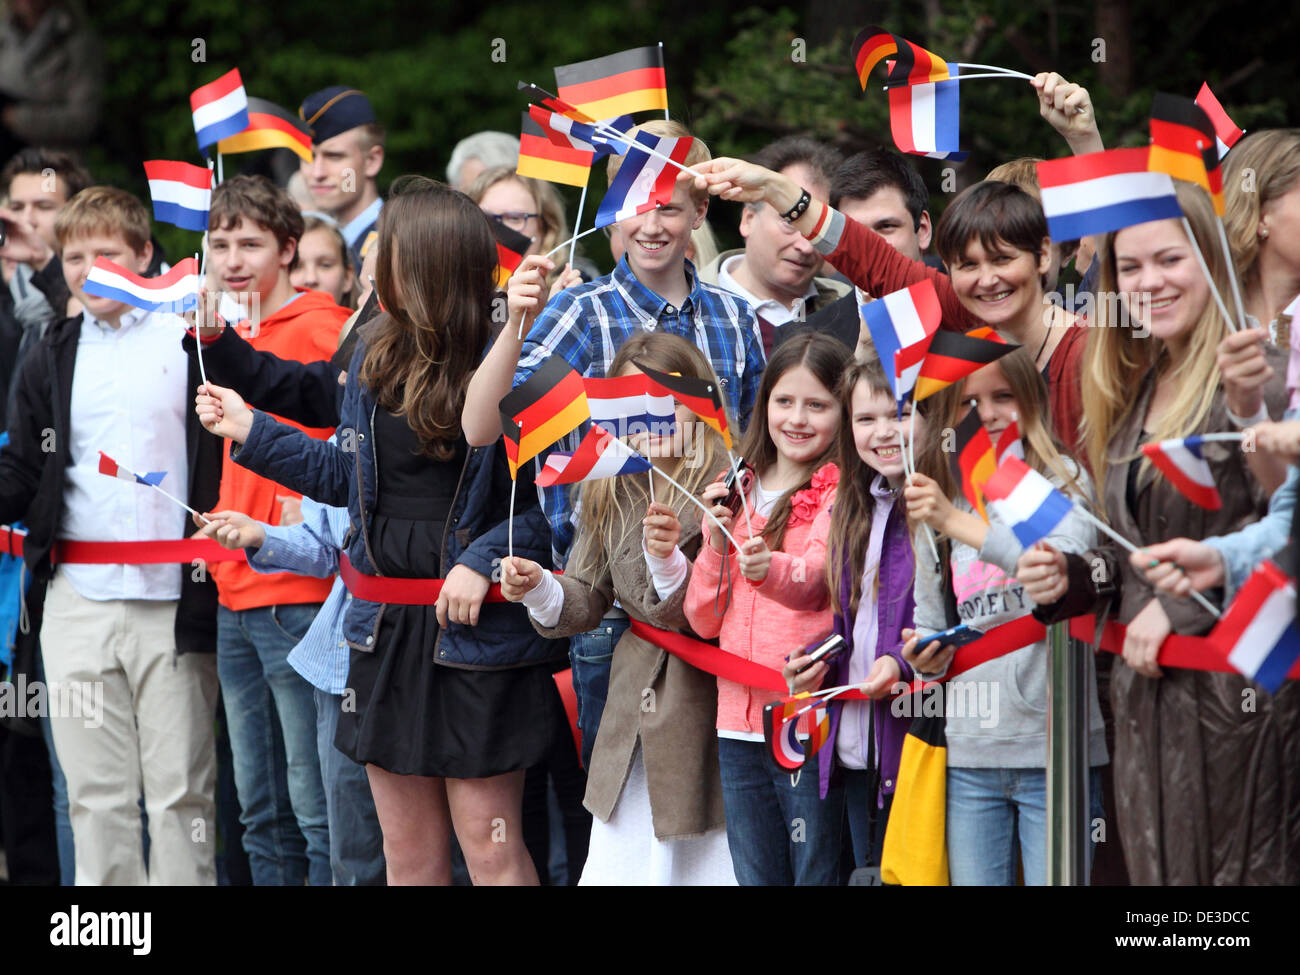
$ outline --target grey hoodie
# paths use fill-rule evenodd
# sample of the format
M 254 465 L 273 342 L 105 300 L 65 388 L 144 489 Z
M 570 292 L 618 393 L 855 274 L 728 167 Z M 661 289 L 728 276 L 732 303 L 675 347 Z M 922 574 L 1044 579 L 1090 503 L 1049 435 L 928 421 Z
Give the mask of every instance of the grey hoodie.
M 1046 639 L 972 668 L 946 684 L 948 764 L 956 768 L 1045 768 L 1046 761 L 1048 649 Z M 1011 529 L 990 510 L 988 532 L 980 551 L 952 539 L 952 576 L 961 622 L 984 631 L 1029 614 L 1035 605 L 1013 574 L 1023 548 Z M 947 628 L 942 582 L 931 558 L 918 558 L 915 586 L 915 624 L 919 633 L 933 633 Z M 1074 508 L 1044 541 L 1063 552 L 1081 553 L 1096 543 L 1095 527 Z M 1107 755 L 1092 658 L 1089 654 L 1090 765 L 1106 765 Z M 962 512 L 972 510 L 963 497 L 953 502 Z M 927 552 L 929 544 L 918 538 L 915 543 L 917 553 Z M 1079 475 L 1079 483 L 1087 488 L 1086 474 Z M 1060 489 L 1059 479 L 1049 478 Z

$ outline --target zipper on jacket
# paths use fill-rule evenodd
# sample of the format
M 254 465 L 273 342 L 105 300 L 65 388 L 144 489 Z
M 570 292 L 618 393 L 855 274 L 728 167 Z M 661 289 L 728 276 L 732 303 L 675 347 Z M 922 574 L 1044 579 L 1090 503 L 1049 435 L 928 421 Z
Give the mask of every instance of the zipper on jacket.
M 354 462 L 358 486 L 358 499 L 362 539 L 365 551 L 372 568 L 377 575 L 383 575 L 373 553 L 369 537 L 364 497 L 364 484 L 361 461 L 361 453 L 364 448 L 364 433 L 357 430 L 358 444 Z M 373 440 L 374 421 L 377 404 L 373 404 L 370 416 L 370 428 L 372 432 L 371 452 L 374 460 L 376 497 L 379 490 L 379 470 L 377 454 Z

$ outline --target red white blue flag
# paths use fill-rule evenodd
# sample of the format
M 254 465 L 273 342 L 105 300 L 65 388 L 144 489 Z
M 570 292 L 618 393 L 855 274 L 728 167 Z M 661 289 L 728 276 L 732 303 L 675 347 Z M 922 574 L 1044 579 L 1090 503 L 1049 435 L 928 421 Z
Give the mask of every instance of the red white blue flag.
M 1296 591 L 1293 583 L 1273 561 L 1265 560 L 1248 578 L 1210 635 L 1210 639 L 1218 644 L 1234 668 L 1272 693 L 1277 693 L 1300 654 L 1300 634 L 1296 626 Z
M 156 220 L 201 233 L 207 231 L 211 194 L 212 170 L 184 162 L 152 160 L 144 163 Z
M 1051 533 L 1073 508 L 1073 502 L 1065 494 L 1058 490 L 1041 474 L 1016 457 L 1007 456 L 983 487 L 984 495 L 1001 521 L 1012 529 L 1023 546 L 1028 548 Z
M 121 466 L 114 460 L 100 450 L 99 472 L 108 476 L 143 484 L 154 486 L 160 485 L 167 472 L 150 472 L 143 474 L 137 474 Z
M 1049 233 L 1054 240 L 1066 241 L 1109 232 L 1140 223 L 1163 219 L 1181 219 L 1182 213 L 1170 176 L 1164 172 L 1148 171 L 1149 147 L 1110 150 L 1037 163 L 1042 206 L 1048 222 Z
M 593 225 L 598 228 L 611 225 L 629 217 L 650 211 L 672 199 L 679 173 L 694 141 L 690 138 L 658 137 L 644 131 L 638 131 L 615 177 L 601 203 Z M 644 148 L 655 149 L 661 156 L 650 155 Z
M 1199 436 L 1191 436 L 1184 438 L 1167 440 L 1142 445 L 1142 452 L 1169 480 L 1181 493 L 1194 503 L 1209 510 L 1219 510 L 1222 506 L 1222 499 L 1215 485 L 1211 469 L 1203 454 L 1203 439 Z
M 1216 132 L 1216 141 L 1219 158 L 1222 159 L 1243 135 L 1244 131 L 1234 123 L 1211 90 L 1207 83 L 1203 83 L 1194 101 L 1206 114 L 1210 119 Z
M 551 451 L 534 482 L 540 487 L 594 480 L 648 471 L 652 465 L 647 459 L 633 451 L 603 428 L 592 425 L 574 452 Z
M 934 335 L 941 323 L 942 311 L 934 284 L 928 278 L 861 306 L 861 313 L 868 327 L 881 362 L 892 386 L 901 416 L 902 407 L 911 396 L 922 364 Z
M 676 427 L 676 412 L 673 396 L 654 387 L 646 374 L 640 372 L 631 375 L 612 377 L 584 377 L 583 382 L 592 421 L 617 437 L 646 433 L 660 436 L 674 434 Z
M 95 261 L 82 287 L 85 293 L 121 302 L 148 311 L 181 313 L 197 307 L 200 279 L 198 263 L 194 258 L 186 258 L 176 264 L 165 274 L 152 278 L 145 278 L 126 269 L 102 256 Z
M 195 132 L 200 152 L 205 152 L 208 147 L 227 137 L 235 135 L 247 129 L 250 123 L 247 97 L 239 71 L 235 68 L 218 79 L 195 90 L 190 97 Z
M 612 154 L 623 155 L 628 149 L 627 142 L 602 134 L 595 125 L 575 120 L 564 115 L 535 105 L 529 105 L 529 114 L 538 124 L 551 142 L 560 147 L 579 150 L 594 151 L 595 159 Z M 603 127 L 622 133 L 632 126 L 632 120 L 628 115 L 602 123 Z
M 770 756 L 778 768 L 792 773 L 803 767 L 809 757 L 817 753 L 829 738 L 829 714 L 826 706 L 829 696 L 812 696 L 807 692 L 765 705 L 762 718 L 766 745 Z M 806 740 L 802 742 L 798 733 L 801 717 L 810 712 Z

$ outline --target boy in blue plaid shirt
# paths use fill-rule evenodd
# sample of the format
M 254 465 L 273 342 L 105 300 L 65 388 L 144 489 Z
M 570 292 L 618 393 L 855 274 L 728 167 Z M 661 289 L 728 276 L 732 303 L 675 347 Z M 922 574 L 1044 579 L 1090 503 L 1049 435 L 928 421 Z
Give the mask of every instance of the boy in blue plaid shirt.
M 614 229 L 624 246 L 624 257 L 609 276 L 555 293 L 540 311 L 546 275 L 555 265 L 541 256 L 528 257 L 509 284 L 509 321 L 468 387 L 462 425 L 471 446 L 491 444 L 501 434 L 498 401 L 514 386 L 524 382 L 547 357 L 559 354 L 583 377 L 603 377 L 623 341 L 640 331 L 662 330 L 685 337 L 703 350 L 719 380 L 728 408 L 741 430 L 748 424 L 765 362 L 749 308 L 732 294 L 701 282 L 686 253 L 692 231 L 704 222 L 709 199 L 687 180 L 679 181 L 671 200 L 656 210 L 620 221 Z M 612 648 L 629 623 L 618 609 L 598 630 L 572 639 L 571 658 L 586 765 L 603 710 Z M 542 488 L 542 503 L 551 525 L 556 565 L 562 565 L 573 539 L 573 506 L 567 487 Z M 680 123 L 657 120 L 636 127 L 657 136 L 682 138 L 691 135 Z M 706 145 L 696 138 L 685 160 L 688 167 L 711 157 Z M 523 317 L 537 315 L 522 344 L 517 337 Z M 610 156 L 607 177 L 612 182 L 624 157 Z

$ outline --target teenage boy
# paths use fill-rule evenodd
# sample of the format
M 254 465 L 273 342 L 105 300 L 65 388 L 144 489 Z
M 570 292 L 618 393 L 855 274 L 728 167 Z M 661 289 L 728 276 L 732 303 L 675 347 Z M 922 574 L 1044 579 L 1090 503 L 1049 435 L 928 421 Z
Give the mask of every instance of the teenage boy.
M 332 581 L 288 574 L 260 575 L 241 562 L 224 562 L 211 568 L 218 590 L 218 670 L 228 720 L 245 847 L 255 885 L 300 885 L 306 875 L 314 886 L 331 884 L 325 799 L 315 741 L 316 717 L 313 690 L 287 663 L 288 653 L 307 631 Z M 321 292 L 294 289 L 289 280 L 303 228 L 302 216 L 290 197 L 262 176 L 239 175 L 219 185 L 212 194 L 208 236 L 208 272 L 224 292 L 232 293 L 249 315 L 239 326 L 253 348 L 302 362 L 327 359 L 334 353 L 341 327 L 350 313 Z M 226 445 L 216 510 L 239 510 L 262 523 L 280 524 L 282 499 L 302 497 L 233 463 Z M 331 430 L 300 428 L 323 439 Z
M 299 114 L 313 132 L 313 160 L 301 163 L 302 174 L 317 208 L 333 217 L 338 223 L 346 241 L 355 271 L 359 274 L 365 253 L 376 237 L 375 228 L 383 202 L 379 195 L 376 181 L 384 162 L 385 130 L 378 121 L 369 100 L 361 91 L 343 86 L 333 86 L 309 95 L 300 106 Z
M 142 311 L 82 290 L 90 266 L 101 256 L 141 274 L 152 259 L 148 211 L 126 191 L 96 186 L 80 193 L 60 213 L 54 227 L 67 286 L 85 310 L 53 325 L 23 364 L 9 426 L 10 443 L 0 455 L 0 523 L 27 522 L 24 557 L 34 579 L 26 601 L 32 625 L 17 647 L 18 672 L 33 674 L 38 636 L 44 662 L 55 745 L 67 779 L 78 884 L 211 884 L 215 882 L 215 757 L 213 727 L 217 682 L 214 649 L 215 589 L 187 564 L 95 564 L 64 561 L 52 568 L 50 554 L 57 541 L 131 542 L 182 539 L 187 533 L 186 513 L 153 489 L 100 474 L 100 450 L 134 471 L 165 471 L 167 492 L 204 511 L 214 503 L 221 452 L 199 427 L 191 402 L 199 377 L 180 345 L 184 324 L 178 316 Z M 148 819 L 150 867 L 145 867 L 139 804 L 142 792 Z
M 765 361 L 750 309 L 733 295 L 702 282 L 686 254 L 692 232 L 705 221 L 709 197 L 685 181 L 678 181 L 670 201 L 655 210 L 620 221 L 614 232 L 625 252 L 611 275 L 560 292 L 541 310 L 522 344 L 517 338 L 520 320 L 514 312 L 468 386 L 462 426 L 471 446 L 491 444 L 501 434 L 498 402 L 512 387 L 525 381 L 549 355 L 560 355 L 582 376 L 603 377 L 623 341 L 640 331 L 663 330 L 697 343 L 718 376 L 729 413 L 743 430 L 752 411 Z M 627 616 L 617 609 L 596 631 L 573 638 L 571 657 L 585 767 L 589 758 L 603 710 L 613 647 L 628 625 Z M 542 502 L 551 525 L 555 564 L 561 565 L 573 540 L 572 504 L 566 488 L 543 489 Z M 551 261 L 534 255 L 517 272 L 520 284 L 542 294 L 541 271 L 551 269 Z M 660 137 L 690 138 L 690 133 L 678 122 L 657 119 L 635 128 Z M 711 157 L 702 140 L 694 139 L 685 161 L 690 167 Z M 608 160 L 608 181 L 612 183 L 624 158 L 616 155 Z
M 832 177 L 829 204 L 847 217 L 869 227 L 907 257 L 919 261 L 930 244 L 932 233 L 931 219 L 927 209 L 929 198 L 924 182 L 912 163 L 899 154 L 885 149 L 875 148 L 855 155 L 844 161 Z M 808 318 L 806 329 L 828 332 L 852 349 L 860 352 L 870 347 L 870 337 L 860 316 L 860 306 L 874 297 L 854 287 L 845 296 Z M 792 329 L 778 337 L 778 343 L 800 330 Z
M 766 355 L 780 342 L 782 333 L 851 290 L 847 283 L 818 275 L 823 260 L 810 243 L 767 203 L 745 203 L 739 228 L 745 248 L 724 252 L 701 271 L 701 278 L 728 291 L 745 301 L 754 313 Z M 754 156 L 754 163 L 783 174 L 808 188 L 814 199 L 827 201 L 832 177 L 842 158 L 839 152 L 805 137 L 789 136 L 766 146 Z

